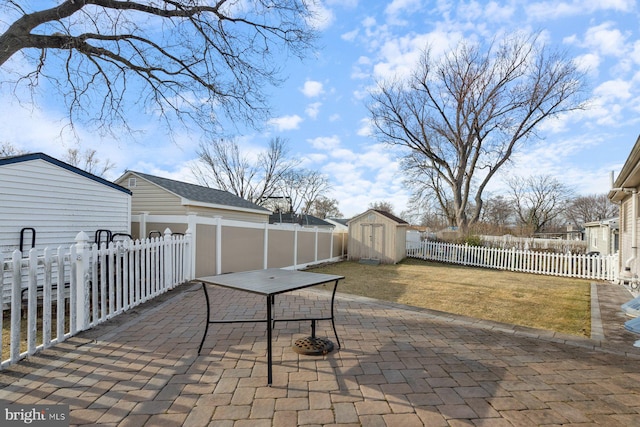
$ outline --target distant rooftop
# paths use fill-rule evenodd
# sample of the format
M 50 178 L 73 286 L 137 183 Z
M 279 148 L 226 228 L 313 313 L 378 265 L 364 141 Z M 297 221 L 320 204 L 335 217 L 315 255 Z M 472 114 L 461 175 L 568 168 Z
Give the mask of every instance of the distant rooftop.
M 246 200 L 227 191 L 212 188 L 156 176 L 134 171 L 127 171 L 151 182 L 179 196 L 192 201 L 213 204 L 263 211 L 266 213 L 270 212 L 268 209 Z

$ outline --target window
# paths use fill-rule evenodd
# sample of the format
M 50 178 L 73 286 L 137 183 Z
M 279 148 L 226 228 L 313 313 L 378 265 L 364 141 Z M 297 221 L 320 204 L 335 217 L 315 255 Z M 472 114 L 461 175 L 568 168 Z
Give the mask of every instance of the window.
M 128 183 L 128 188 L 133 188 L 137 186 L 137 183 L 136 178 L 129 178 Z

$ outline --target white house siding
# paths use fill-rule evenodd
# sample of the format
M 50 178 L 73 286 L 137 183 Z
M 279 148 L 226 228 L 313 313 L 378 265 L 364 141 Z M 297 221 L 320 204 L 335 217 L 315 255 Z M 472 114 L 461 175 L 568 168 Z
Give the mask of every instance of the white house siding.
M 637 243 L 640 243 L 640 222 L 637 216 L 633 218 L 633 198 L 639 196 L 635 195 L 630 195 L 623 200 L 620 206 L 620 257 L 619 261 L 620 265 L 620 272 L 624 275 L 625 271 L 632 276 L 640 273 L 640 252 L 637 248 L 633 248 L 632 235 L 634 221 L 636 224 Z M 640 214 L 640 207 L 637 212 Z
M 86 232 L 92 241 L 97 229 L 108 229 L 113 232 L 130 233 L 130 195 L 124 192 L 41 159 L 36 159 L 1 165 L 0 170 L 0 251 L 4 253 L 19 249 L 21 228 L 30 227 L 36 229 L 36 248 L 41 249 L 47 247 L 56 248 L 61 245 L 68 246 L 74 243 L 76 235 L 81 231 Z M 31 234 L 25 233 L 25 242 L 30 248 Z

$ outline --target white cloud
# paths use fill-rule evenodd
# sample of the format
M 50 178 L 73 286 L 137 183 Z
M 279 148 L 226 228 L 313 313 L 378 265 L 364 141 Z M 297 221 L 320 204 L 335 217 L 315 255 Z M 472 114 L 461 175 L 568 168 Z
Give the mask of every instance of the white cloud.
M 315 119 L 316 119 L 319 113 L 320 108 L 322 104 L 321 102 L 317 102 L 309 104 L 305 110 L 305 112 L 310 118 Z
M 335 135 L 328 137 L 319 137 L 312 139 L 308 140 L 312 147 L 319 150 L 328 151 L 335 150 L 339 148 L 340 144 L 340 138 Z
M 369 137 L 373 135 L 373 126 L 370 118 L 365 118 L 360 120 L 360 125 L 357 131 L 357 136 Z
M 397 213 L 405 209 L 409 199 L 409 195 L 403 185 L 402 180 L 398 175 L 398 164 L 389 148 L 382 144 L 366 144 L 362 152 L 356 152 L 349 150 L 336 150 L 332 151 L 333 162 L 328 163 L 323 167 L 323 171 L 333 178 L 333 189 L 331 197 L 339 199 L 339 208 L 346 217 L 351 217 L 365 211 L 372 202 L 381 201 L 388 201 L 393 205 Z
M 341 39 L 347 41 L 351 42 L 355 40 L 359 34 L 359 30 L 357 29 L 344 33 L 341 35 Z
M 437 30 L 433 32 L 424 34 L 411 34 L 387 40 L 379 49 L 379 60 L 373 67 L 373 74 L 376 79 L 404 78 L 410 74 L 415 68 L 424 49 L 428 47 L 431 49 L 431 54 L 436 58 L 451 49 L 462 37 L 462 33 L 449 33 Z
M 585 15 L 600 11 L 610 11 L 629 12 L 635 9 L 635 0 L 573 0 L 570 2 L 557 2 L 553 1 L 533 2 L 528 4 L 525 8 L 527 16 L 533 19 L 538 20 L 558 19 L 564 17 Z
M 604 82 L 597 87 L 594 91 L 594 94 L 600 98 L 608 101 L 623 100 L 631 98 L 631 83 L 629 82 L 618 79 Z
M 416 11 L 420 9 L 421 5 L 421 0 L 392 0 L 385 9 L 385 13 L 387 16 L 389 23 L 396 25 L 406 25 L 407 21 L 406 19 L 399 18 L 404 15 L 411 15 L 411 13 Z
M 304 82 L 304 86 L 300 89 L 303 94 L 307 97 L 316 97 L 320 95 L 324 92 L 323 85 L 321 82 L 310 80 Z
M 312 13 L 312 17 L 309 22 L 311 26 L 312 26 L 318 30 L 325 30 L 331 26 L 335 20 L 335 16 L 332 10 L 326 7 L 320 2 L 309 2 L 308 4 L 310 9 Z
M 599 55 L 595 53 L 586 53 L 588 54 L 581 55 L 574 58 L 574 63 L 579 71 L 592 73 L 593 75 L 597 75 L 599 67 L 601 63 L 601 59 Z
M 358 0 L 325 0 L 325 4 L 332 6 L 340 6 L 346 8 L 353 8 L 357 7 L 358 3 Z
M 508 22 L 513 19 L 514 14 L 516 10 L 514 3 L 503 5 L 495 1 L 490 1 L 485 7 L 483 13 L 484 19 L 493 22 Z
M 626 40 L 628 35 L 624 35 L 618 28 L 613 28 L 614 24 L 611 22 L 606 22 L 594 27 L 591 27 L 586 31 L 583 44 L 584 46 L 595 50 L 602 55 L 622 56 L 627 53 Z
M 288 116 L 283 116 L 269 120 L 268 124 L 274 127 L 279 131 L 291 130 L 299 128 L 300 123 L 303 121 L 302 117 L 295 115 L 286 115 Z
M 310 154 L 306 154 L 302 159 L 302 166 L 306 166 L 310 164 L 314 167 L 315 167 L 319 164 L 326 162 L 329 157 L 327 154 L 321 153 L 312 153 Z

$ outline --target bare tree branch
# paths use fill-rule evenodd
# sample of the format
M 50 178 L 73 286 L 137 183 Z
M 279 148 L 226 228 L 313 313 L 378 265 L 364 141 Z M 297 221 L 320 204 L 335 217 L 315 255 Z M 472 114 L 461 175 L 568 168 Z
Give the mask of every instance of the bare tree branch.
M 282 196 L 279 191 L 287 174 L 297 165 L 297 161 L 289 159 L 285 139 L 275 138 L 270 141 L 268 149 L 255 155 L 252 161 L 247 153 L 242 153 L 237 143 L 231 140 L 215 140 L 201 144 L 198 152 L 199 163 L 194 166 L 192 170 L 198 181 L 204 185 L 224 190 L 257 204 L 262 205 L 266 199 L 275 196 Z
M 507 180 L 516 214 L 521 223 L 529 227 L 532 233 L 539 233 L 552 223 L 552 221 L 564 215 L 567 203 L 573 195 L 571 189 L 557 180 L 547 175 L 538 175 L 525 178 L 513 177 Z
M 583 77 L 570 59 L 558 52 L 551 52 L 539 43 L 537 35 L 529 36 L 514 35 L 499 43 L 494 43 L 484 50 L 477 45 L 463 43 L 440 58 L 435 58 L 429 48 L 426 49 L 414 74 L 406 81 L 380 82 L 376 91 L 371 92 L 372 101 L 369 107 L 375 131 L 380 140 L 407 150 L 409 159 L 404 163 L 404 170 L 411 178 L 406 181 L 417 196 L 433 190 L 444 212 L 454 221 L 462 233 L 466 233 L 468 226 L 479 220 L 483 205 L 482 193 L 487 185 L 518 148 L 535 136 L 541 122 L 574 110 L 584 108 L 583 95 Z
M 30 11 L 13 0 L 0 0 L 0 7 L 10 8 L 16 19 L 0 36 L 0 66 L 4 67 L 13 56 L 20 52 L 33 64 L 33 70 L 19 77 L 13 84 L 36 88 L 44 78 L 54 83 L 67 105 L 71 125 L 79 118 L 93 123 L 104 131 L 109 131 L 113 126 L 130 125 L 129 112 L 136 108 L 161 117 L 170 129 L 174 119 L 190 125 L 198 125 L 208 131 L 217 130 L 224 117 L 252 125 L 267 117 L 269 104 L 263 90 L 266 85 L 280 84 L 280 55 L 286 53 L 302 57 L 315 40 L 315 33 L 309 22 L 311 15 L 306 0 L 253 0 L 248 2 L 192 0 L 67 0 L 49 9 Z

